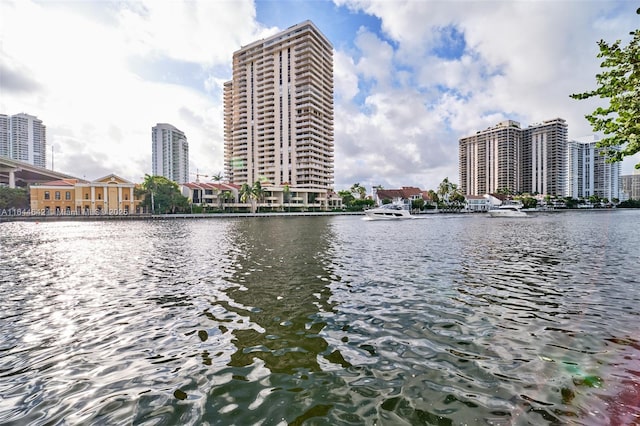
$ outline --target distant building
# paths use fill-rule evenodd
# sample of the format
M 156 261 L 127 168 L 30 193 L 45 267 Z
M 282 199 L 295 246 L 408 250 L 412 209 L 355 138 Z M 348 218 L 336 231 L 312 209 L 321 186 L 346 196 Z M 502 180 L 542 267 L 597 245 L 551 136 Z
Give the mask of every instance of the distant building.
M 517 121 L 507 120 L 485 130 L 476 132 L 476 134 L 459 140 L 459 160 L 460 188 L 463 194 L 476 195 L 501 192 L 518 193 L 522 192 L 539 193 L 555 196 L 564 196 L 566 190 L 567 168 L 567 126 L 565 120 L 558 118 L 532 125 L 523 130 Z
M 305 21 L 268 38 L 252 43 L 233 53 L 232 80 L 224 84 L 224 161 L 225 175 L 229 182 L 236 185 L 249 184 L 259 181 L 266 190 L 282 193 L 284 187 L 301 191 L 292 200 L 311 202 L 323 201 L 326 206 L 331 205 L 329 193 L 334 182 L 334 117 L 333 46 L 311 21 Z M 273 196 L 273 202 L 279 202 L 279 196 Z
M 568 145 L 568 127 L 565 120 L 561 118 L 557 118 L 531 125 L 523 131 L 522 162 L 522 192 L 542 194 L 560 197 L 566 196 L 567 190 L 566 186 L 568 169 L 567 153 Z
M 386 203 L 405 204 L 411 208 L 412 202 L 419 199 L 424 199 L 424 193 L 420 188 L 414 187 L 403 187 L 400 189 L 380 189 L 374 188 L 373 193 L 373 197 L 375 205 L 379 206 Z
M 465 202 L 467 211 L 474 212 L 485 212 L 491 209 L 492 204 L 487 195 L 483 196 L 473 195 L 465 195 Z
M 621 195 L 620 200 L 624 199 L 626 200 L 631 199 L 636 200 L 640 200 L 640 170 L 634 170 L 634 173 L 631 175 L 621 175 Z
M 508 190 L 514 192 L 521 192 L 521 157 L 523 132 L 518 121 L 506 120 L 494 126 L 482 131 L 478 131 L 475 135 L 459 139 L 459 165 L 461 190 L 463 194 L 479 195 L 500 190 Z
M 30 186 L 31 214 L 62 215 L 124 215 L 138 213 L 141 201 L 134 193 L 135 184 L 116 175 L 111 174 L 93 181 L 88 181 L 77 179 L 63 179 Z
M 588 198 L 593 195 L 609 200 L 620 199 L 620 162 L 606 163 L 605 149 L 601 149 L 596 146 L 598 140 L 597 136 L 593 135 L 569 141 L 569 156 L 568 191 L 567 195 L 573 198 Z
M 152 128 L 152 174 L 156 176 L 163 176 L 177 183 L 185 183 L 189 181 L 189 146 L 185 134 L 174 126 L 164 123 L 159 123 Z
M 46 168 L 46 127 L 37 117 L 23 113 L 9 116 L 0 113 L 0 155 L 14 160 L 23 161 L 42 168 Z

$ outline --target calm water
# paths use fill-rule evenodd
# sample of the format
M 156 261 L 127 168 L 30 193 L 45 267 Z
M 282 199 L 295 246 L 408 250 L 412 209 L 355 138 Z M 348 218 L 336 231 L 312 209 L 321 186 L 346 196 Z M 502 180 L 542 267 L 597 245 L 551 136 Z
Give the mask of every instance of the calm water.
M 627 424 L 640 421 L 640 211 L 605 211 L 545 214 L 523 219 L 493 219 L 480 215 L 455 216 L 437 215 L 395 223 L 367 221 L 358 216 L 114 222 L 0 223 L 0 424 L 111 424 L 312 425 L 491 424 L 495 425 L 556 424 L 588 425 Z

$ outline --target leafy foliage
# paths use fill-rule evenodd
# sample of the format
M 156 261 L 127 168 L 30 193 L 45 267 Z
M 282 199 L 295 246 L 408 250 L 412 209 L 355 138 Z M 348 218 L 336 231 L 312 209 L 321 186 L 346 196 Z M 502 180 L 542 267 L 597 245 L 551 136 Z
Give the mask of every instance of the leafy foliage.
M 617 207 L 620 208 L 640 208 L 640 200 L 635 200 L 632 199 L 621 202 Z
M 26 190 L 22 188 L 11 188 L 0 186 L 0 210 L 13 209 L 29 209 L 29 199 L 28 194 Z
M 260 181 L 257 181 L 251 186 L 246 183 L 242 184 L 239 193 L 240 201 L 243 203 L 251 202 L 251 208 L 252 212 L 255 212 L 257 208 L 257 202 L 262 200 L 264 196 L 264 190 L 261 185 Z
M 599 107 L 592 113 L 585 116 L 595 132 L 602 132 L 607 136 L 597 142 L 598 147 L 604 148 L 608 162 L 617 162 L 640 151 L 640 30 L 636 30 L 630 33 L 633 37 L 628 46 L 621 46 L 620 39 L 610 45 L 602 39 L 598 43 L 600 51 L 598 58 L 604 58 L 600 66 L 606 70 L 596 75 L 598 88 L 594 90 L 570 95 L 574 99 L 581 100 L 596 97 L 609 100 L 609 107 Z M 640 170 L 640 162 L 634 166 Z M 636 12 L 640 15 L 640 9 Z
M 362 186 L 358 183 L 355 183 L 350 189 L 351 193 L 355 195 L 358 195 L 360 199 L 365 199 L 366 195 L 366 188 Z
M 138 196 L 144 197 L 141 205 L 156 214 L 171 214 L 189 211 L 189 200 L 181 194 L 178 184 L 162 176 L 155 176 L 145 175 L 144 183 L 136 190 Z

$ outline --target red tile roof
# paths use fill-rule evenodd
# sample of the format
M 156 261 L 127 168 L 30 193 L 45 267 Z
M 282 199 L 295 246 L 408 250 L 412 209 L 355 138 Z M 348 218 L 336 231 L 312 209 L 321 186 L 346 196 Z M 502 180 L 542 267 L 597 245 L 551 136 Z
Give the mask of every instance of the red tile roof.
M 47 186 L 69 186 L 73 187 L 74 186 L 78 183 L 78 179 L 63 179 L 59 180 L 51 181 L 44 183 L 40 185 Z

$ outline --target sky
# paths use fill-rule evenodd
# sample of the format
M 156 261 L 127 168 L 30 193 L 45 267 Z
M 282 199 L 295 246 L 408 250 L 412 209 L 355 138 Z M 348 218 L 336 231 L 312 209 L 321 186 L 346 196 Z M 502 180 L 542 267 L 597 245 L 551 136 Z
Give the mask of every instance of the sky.
M 37 116 L 47 127 L 48 167 L 67 174 L 92 180 L 112 173 L 138 183 L 151 171 L 151 128 L 158 123 L 170 123 L 185 133 L 189 142 L 191 179 L 204 181 L 223 170 L 223 83 L 231 79 L 232 54 L 243 46 L 308 19 L 314 22 L 334 46 L 335 148 L 335 191 L 346 189 L 357 182 L 366 187 L 399 188 L 406 185 L 435 190 L 444 177 L 458 183 L 458 140 L 510 118 L 524 127 L 560 116 L 568 122 L 570 139 L 593 134 L 584 116 L 608 102 L 598 99 L 572 100 L 570 94 L 596 89 L 595 75 L 600 71 L 597 42 L 621 40 L 626 45 L 640 21 L 636 12 L 640 2 L 627 0 L 526 0 L 510 1 L 472 0 L 302 0 L 110 1 L 0 0 L 0 113 L 12 115 L 22 112 Z M 623 162 L 622 174 L 631 174 L 639 155 Z

